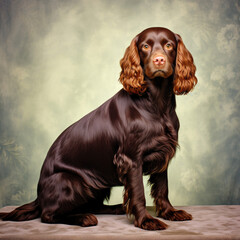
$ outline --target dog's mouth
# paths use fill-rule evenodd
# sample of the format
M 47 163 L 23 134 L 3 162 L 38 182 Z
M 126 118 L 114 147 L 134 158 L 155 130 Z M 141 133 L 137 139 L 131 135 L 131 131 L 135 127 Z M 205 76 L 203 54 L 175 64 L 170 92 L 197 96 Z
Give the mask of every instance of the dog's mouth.
M 166 78 L 166 71 L 162 70 L 163 69 L 159 69 L 152 72 L 153 71 L 147 71 L 145 72 L 146 76 L 150 79 L 153 79 L 159 77 Z
M 157 71 L 153 72 L 153 75 L 157 75 L 155 74 L 161 73 L 165 74 L 165 71 L 163 70 L 155 70 Z
M 173 69 L 171 68 L 167 69 L 168 70 L 164 69 L 157 69 L 157 70 L 153 72 L 152 77 L 153 78 L 158 77 L 167 78 L 171 76 L 173 72 Z
M 159 70 L 154 71 L 152 75 L 153 78 L 158 77 L 167 77 L 168 74 L 166 73 L 167 72 L 161 69 L 157 69 Z
M 144 70 L 146 76 L 150 79 L 159 78 L 159 77 L 162 78 L 167 78 L 172 75 L 173 71 L 173 69 L 168 65 L 163 68 L 157 68 L 149 66 L 147 66 Z

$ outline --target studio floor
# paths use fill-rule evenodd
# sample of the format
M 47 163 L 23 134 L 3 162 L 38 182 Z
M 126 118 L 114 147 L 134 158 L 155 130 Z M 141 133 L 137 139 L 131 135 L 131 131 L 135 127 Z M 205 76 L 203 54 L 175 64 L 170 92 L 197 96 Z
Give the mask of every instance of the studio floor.
M 193 221 L 178 222 L 174 222 L 163 220 L 168 225 L 168 229 L 161 231 L 147 231 L 134 227 L 132 220 L 130 220 L 124 215 L 97 215 L 98 220 L 98 224 L 97 226 L 85 228 L 77 226 L 72 226 L 61 224 L 47 224 L 41 223 L 40 218 L 25 222 L 4 222 L 0 220 L 0 239 L 8 240 L 11 239 L 29 239 L 33 240 L 44 239 L 54 239 L 58 240 L 63 239 L 79 239 L 84 240 L 105 239 L 136 239 L 140 240 L 145 239 L 157 239 L 161 240 L 176 239 L 182 239 L 186 240 L 191 239 L 240 239 L 240 205 L 220 205 L 216 206 L 198 206 L 178 207 L 178 209 L 182 209 L 187 211 L 193 215 Z M 0 212 L 8 212 L 16 207 L 8 206 L 0 209 Z M 149 212 L 154 216 L 155 216 L 153 208 L 149 207 Z

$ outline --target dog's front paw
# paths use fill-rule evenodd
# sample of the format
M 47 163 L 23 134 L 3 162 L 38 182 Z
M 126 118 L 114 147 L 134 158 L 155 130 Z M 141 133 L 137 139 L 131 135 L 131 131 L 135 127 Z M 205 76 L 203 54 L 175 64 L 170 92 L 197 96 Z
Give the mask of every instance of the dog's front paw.
M 167 210 L 163 212 L 160 212 L 158 216 L 163 218 L 167 220 L 174 221 L 183 221 L 192 220 L 192 215 L 183 210 L 177 210 L 173 208 L 168 210 Z
M 147 217 L 143 219 L 140 225 L 136 226 L 139 227 L 145 230 L 163 230 L 167 228 L 168 226 L 168 225 L 161 221 L 155 218 L 149 217 Z

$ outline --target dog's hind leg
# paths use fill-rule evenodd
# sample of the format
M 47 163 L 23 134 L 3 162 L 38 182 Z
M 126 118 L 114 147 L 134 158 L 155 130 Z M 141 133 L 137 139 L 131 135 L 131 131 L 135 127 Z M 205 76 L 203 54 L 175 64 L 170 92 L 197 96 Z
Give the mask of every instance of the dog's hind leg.
M 86 209 L 85 209 L 83 213 L 78 211 L 83 206 L 94 199 L 94 196 L 90 188 L 85 184 L 80 177 L 66 173 L 57 173 L 47 178 L 39 184 L 39 203 L 42 209 L 41 218 L 42 222 L 47 223 L 62 223 L 66 224 L 84 226 L 84 227 L 97 225 L 97 218 Z M 77 212 L 77 214 L 74 213 Z

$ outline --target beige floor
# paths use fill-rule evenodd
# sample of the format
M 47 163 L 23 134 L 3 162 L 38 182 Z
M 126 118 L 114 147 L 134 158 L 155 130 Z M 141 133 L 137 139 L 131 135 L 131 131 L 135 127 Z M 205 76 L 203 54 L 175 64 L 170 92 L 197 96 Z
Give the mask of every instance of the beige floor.
M 62 224 L 54 224 L 50 225 L 41 223 L 39 219 L 26 222 L 4 222 L 0 220 L 0 239 L 29 239 L 33 240 L 44 239 L 102 239 L 136 239 L 140 240 L 145 239 L 157 239 L 161 240 L 166 239 L 182 239 L 186 240 L 191 239 L 240 239 L 240 205 L 232 205 L 224 206 L 198 206 L 180 207 L 193 215 L 193 220 L 184 222 L 173 222 L 162 220 L 169 225 L 168 229 L 163 231 L 146 231 L 135 227 L 125 215 L 116 216 L 112 215 L 97 215 L 98 219 L 98 226 L 86 228 L 75 226 L 70 226 Z M 0 210 L 0 212 L 12 210 L 15 207 L 5 207 Z M 150 209 L 151 215 L 155 213 Z

